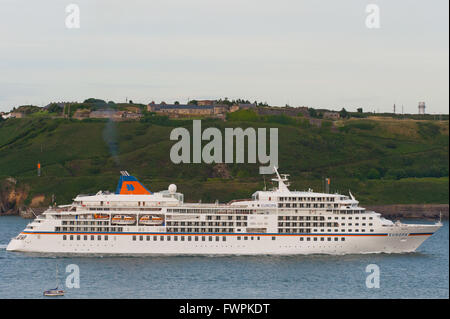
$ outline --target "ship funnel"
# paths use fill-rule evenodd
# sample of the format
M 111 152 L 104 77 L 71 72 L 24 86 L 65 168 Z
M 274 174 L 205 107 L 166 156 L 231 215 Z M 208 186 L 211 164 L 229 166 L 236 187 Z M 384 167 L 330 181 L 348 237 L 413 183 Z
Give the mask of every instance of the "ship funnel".
M 115 194 L 126 195 L 149 195 L 153 193 L 148 190 L 148 189 L 133 176 L 129 175 L 129 173 L 125 171 L 121 171 L 121 175 L 119 179 L 118 186 L 117 186 Z

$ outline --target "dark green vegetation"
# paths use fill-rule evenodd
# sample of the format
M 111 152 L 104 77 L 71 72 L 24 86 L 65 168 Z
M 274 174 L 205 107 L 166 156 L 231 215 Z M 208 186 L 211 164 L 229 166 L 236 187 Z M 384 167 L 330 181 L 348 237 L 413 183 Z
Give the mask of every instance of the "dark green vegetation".
M 258 172 L 259 164 L 226 164 L 232 179 L 223 179 L 212 164 L 172 164 L 169 156 L 170 148 L 175 142 L 168 138 L 173 127 L 183 126 L 192 130 L 191 120 L 174 120 L 148 113 L 140 122 L 109 122 L 105 120 L 78 120 L 35 117 L 0 122 L 0 181 L 11 176 L 18 180 L 18 185 L 27 185 L 29 189 L 26 204 L 36 195 L 45 194 L 48 202 L 54 193 L 58 204 L 70 202 L 75 195 L 81 193 L 92 193 L 101 189 L 114 191 L 120 170 L 127 170 L 145 183 L 150 190 L 156 191 L 167 188 L 170 183 L 175 183 L 188 201 L 226 201 L 238 198 L 248 198 L 254 190 L 263 189 L 264 179 Z M 251 111 L 240 111 L 229 115 L 226 122 L 211 119 L 202 121 L 202 129 L 213 126 L 222 129 L 226 127 L 279 127 L 279 164 L 281 172 L 291 174 L 292 189 L 302 190 L 310 187 L 317 191 L 323 191 L 323 177 L 331 177 L 331 190 L 346 193 L 350 190 L 364 204 L 419 203 L 448 203 L 448 122 L 383 119 L 362 119 L 339 121 L 333 127 L 329 121 L 320 127 L 312 126 L 303 117 L 271 116 L 259 116 Z M 42 176 L 38 178 L 36 166 L 39 160 L 42 165 Z M 270 176 L 265 176 L 265 181 L 270 187 Z

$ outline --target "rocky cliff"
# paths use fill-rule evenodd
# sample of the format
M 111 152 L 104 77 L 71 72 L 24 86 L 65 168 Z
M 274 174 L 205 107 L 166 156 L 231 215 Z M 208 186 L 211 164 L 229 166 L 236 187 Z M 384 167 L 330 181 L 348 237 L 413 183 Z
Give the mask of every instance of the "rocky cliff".
M 0 181 L 0 215 L 19 215 L 25 218 L 34 218 L 36 213 L 41 213 L 46 203 L 46 198 L 42 194 L 31 196 L 29 192 L 30 187 L 27 185 L 22 185 L 15 179 L 10 177 Z M 31 197 L 29 201 L 26 200 L 29 196 Z

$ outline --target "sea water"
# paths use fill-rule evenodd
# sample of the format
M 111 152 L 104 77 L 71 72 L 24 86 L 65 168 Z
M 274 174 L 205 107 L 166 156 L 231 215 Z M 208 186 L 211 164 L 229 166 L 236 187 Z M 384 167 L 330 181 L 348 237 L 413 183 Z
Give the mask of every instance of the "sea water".
M 56 267 L 58 267 L 60 287 L 67 291 L 63 298 L 449 298 L 449 224 L 446 220 L 442 229 L 426 240 L 415 253 L 393 254 L 343 255 L 339 256 L 326 255 L 288 256 L 224 256 L 220 257 L 202 256 L 145 256 L 137 257 L 85 256 L 59 257 L 5 251 L 9 240 L 23 230 L 29 221 L 15 216 L 2 216 L 0 220 L 0 299 L 9 298 L 48 298 L 41 295 L 44 290 L 55 288 L 56 282 Z M 375 264 L 379 271 L 379 288 L 368 288 L 365 281 L 374 282 L 366 278 L 374 275 L 367 266 Z M 75 265 L 79 270 L 79 288 L 69 288 L 76 285 L 74 267 L 68 265 Z M 428 221 L 411 221 L 404 222 L 426 223 Z

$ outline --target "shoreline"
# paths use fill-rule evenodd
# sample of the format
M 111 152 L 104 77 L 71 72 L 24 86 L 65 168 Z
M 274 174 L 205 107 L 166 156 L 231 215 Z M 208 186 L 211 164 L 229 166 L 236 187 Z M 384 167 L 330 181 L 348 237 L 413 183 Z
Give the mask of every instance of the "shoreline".
M 416 219 L 439 220 L 442 213 L 442 220 L 449 220 L 449 204 L 391 204 L 389 205 L 369 205 L 364 207 L 368 210 L 372 210 L 378 213 L 381 213 L 384 218 L 391 219 Z

